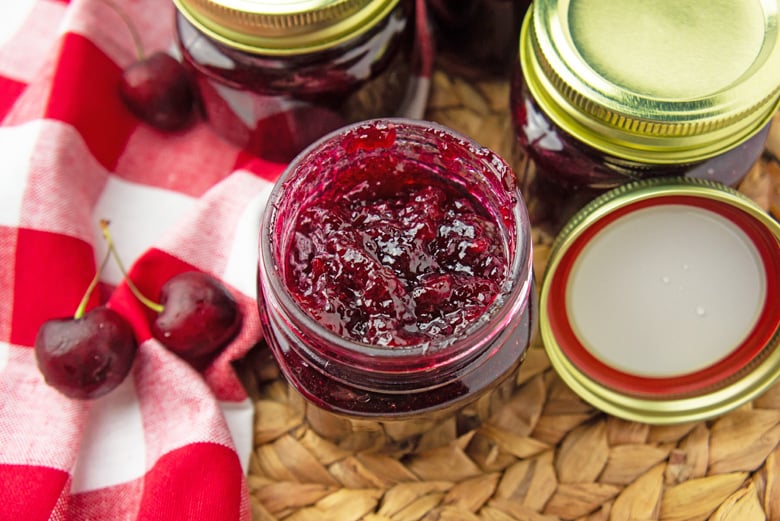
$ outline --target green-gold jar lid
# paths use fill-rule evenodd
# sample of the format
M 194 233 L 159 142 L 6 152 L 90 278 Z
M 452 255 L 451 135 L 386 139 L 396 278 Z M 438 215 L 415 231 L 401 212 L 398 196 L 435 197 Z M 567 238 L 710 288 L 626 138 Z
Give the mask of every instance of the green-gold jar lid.
M 777 108 L 780 97 L 780 35 L 778 31 L 779 0 L 715 0 L 703 3 L 698 0 L 536 0 L 525 18 L 520 41 L 520 59 L 526 84 L 542 108 L 556 124 L 592 147 L 620 158 L 651 164 L 691 163 L 716 156 L 744 142 L 766 125 Z
M 251 53 L 279 56 L 302 54 L 321 51 L 343 43 L 368 31 L 387 16 L 398 4 L 400 0 L 173 0 L 177 8 L 199 31 L 224 44 Z

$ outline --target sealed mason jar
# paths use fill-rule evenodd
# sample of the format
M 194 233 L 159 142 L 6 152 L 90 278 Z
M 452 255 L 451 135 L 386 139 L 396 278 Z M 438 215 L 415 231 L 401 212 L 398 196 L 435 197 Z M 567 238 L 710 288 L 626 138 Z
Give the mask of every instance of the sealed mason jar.
M 540 177 L 566 188 L 611 188 L 633 180 L 663 176 L 685 176 L 701 178 L 733 186 L 742 179 L 761 153 L 778 103 L 780 84 L 780 44 L 777 0 L 720 0 L 704 4 L 695 0 L 620 1 L 606 0 L 535 0 L 521 29 L 518 66 L 513 79 L 511 107 L 519 144 L 533 162 Z
M 254 154 L 269 160 L 287 162 L 316 139 L 348 123 L 375 117 L 401 115 L 414 97 L 415 0 L 315 0 L 306 2 L 190 0 L 174 0 L 177 8 L 176 23 L 178 42 L 184 64 L 193 70 L 200 94 L 205 117 L 218 134 Z
M 259 249 L 258 304 L 264 336 L 310 426 L 317 433 L 344 449 L 407 452 L 449 443 L 490 416 L 511 394 L 535 324 L 535 292 L 532 269 L 532 243 L 526 209 L 512 170 L 494 153 L 438 124 L 405 119 L 386 119 L 358 123 L 329 135 L 308 148 L 290 164 L 273 189 L 262 218 Z
M 439 67 L 449 72 L 472 79 L 509 78 L 513 70 L 517 57 L 518 38 L 522 21 L 530 3 L 530 0 L 427 0 L 432 25 L 434 30 L 437 54 L 437 63 Z

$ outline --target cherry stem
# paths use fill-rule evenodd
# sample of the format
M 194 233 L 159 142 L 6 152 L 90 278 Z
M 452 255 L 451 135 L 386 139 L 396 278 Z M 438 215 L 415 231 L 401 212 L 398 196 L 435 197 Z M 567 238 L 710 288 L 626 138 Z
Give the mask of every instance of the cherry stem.
M 141 38 L 132 21 L 123 9 L 112 0 L 101 0 L 107 5 L 121 18 L 129 30 L 135 46 L 138 60 L 142 60 L 145 58 L 145 54 Z
M 162 312 L 164 308 L 161 304 L 153 301 L 145 296 L 137 287 L 129 276 L 125 268 L 117 251 L 109 229 L 109 221 L 104 219 L 100 221 L 101 230 L 108 246 L 108 251 L 114 258 L 128 286 L 135 297 L 149 309 L 158 313 Z
M 110 257 L 110 253 L 108 250 L 104 256 L 98 269 L 90 282 L 74 314 L 74 319 L 81 319 L 85 313 L 90 298 L 96 287 L 99 282 L 100 277 L 106 266 Z

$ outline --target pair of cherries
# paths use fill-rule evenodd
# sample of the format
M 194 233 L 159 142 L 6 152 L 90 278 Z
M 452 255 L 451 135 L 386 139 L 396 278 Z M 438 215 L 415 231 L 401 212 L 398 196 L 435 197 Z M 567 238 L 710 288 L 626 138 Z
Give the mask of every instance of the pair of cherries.
M 39 329 L 35 342 L 35 354 L 38 366 L 47 383 L 68 397 L 79 399 L 91 399 L 105 395 L 119 385 L 129 373 L 137 353 L 137 342 L 132 328 L 125 318 L 112 308 L 103 305 L 84 311 L 110 253 L 114 255 L 124 272 L 107 228 L 108 222 L 102 221 L 101 226 L 110 246 L 106 258 L 93 279 L 73 317 L 51 319 L 44 322 Z M 219 280 L 203 272 L 191 271 L 181 273 L 171 278 L 161 287 L 158 302 L 154 302 L 145 297 L 125 274 L 127 283 L 135 296 L 155 313 L 151 326 L 152 335 L 169 350 L 189 361 L 196 361 L 215 354 L 235 337 L 241 327 L 242 315 L 235 299 L 229 291 Z

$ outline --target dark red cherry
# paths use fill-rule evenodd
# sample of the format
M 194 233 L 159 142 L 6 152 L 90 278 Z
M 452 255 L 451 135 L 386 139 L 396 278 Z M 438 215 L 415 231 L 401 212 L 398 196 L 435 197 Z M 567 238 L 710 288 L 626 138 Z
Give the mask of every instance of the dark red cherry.
M 193 271 L 179 274 L 173 277 L 163 285 L 160 292 L 159 301 L 163 308 L 152 323 L 152 334 L 170 350 L 188 359 L 199 358 L 213 353 L 223 347 L 235 337 L 241 326 L 242 316 L 235 299 L 226 287 L 214 277 L 202 272 Z
M 158 51 L 144 59 L 133 63 L 124 70 L 120 81 L 119 90 L 120 95 L 125 104 L 133 114 L 150 125 L 161 130 L 170 131 L 181 130 L 192 122 L 195 103 L 195 92 L 189 75 L 181 63 L 167 53 Z
M 131 327 L 119 313 L 103 305 L 92 309 L 79 318 L 62 318 L 48 320 L 39 328 L 35 342 L 35 353 L 37 364 L 47 383 L 68 397 L 79 399 L 93 399 L 104 395 L 119 385 L 130 372 L 137 350 L 137 344 Z

